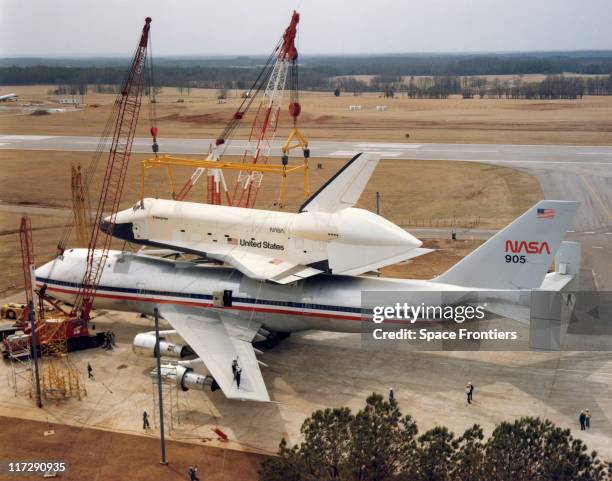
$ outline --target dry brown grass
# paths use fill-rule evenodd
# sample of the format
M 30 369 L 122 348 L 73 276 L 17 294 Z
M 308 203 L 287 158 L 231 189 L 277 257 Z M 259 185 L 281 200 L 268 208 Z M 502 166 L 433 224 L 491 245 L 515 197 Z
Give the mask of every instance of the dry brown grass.
M 542 101 L 538 100 L 490 100 L 451 98 L 444 100 L 411 100 L 404 97 L 393 99 L 383 99 L 374 94 L 359 96 L 346 95 L 336 98 L 330 93 L 305 92 L 302 96 L 303 114 L 301 118 L 301 129 L 311 139 L 410 141 L 415 142 L 479 143 L 608 145 L 612 143 L 612 97 L 586 97 L 581 100 Z M 157 110 L 158 124 L 161 137 L 209 138 L 217 136 L 241 101 L 236 97 L 230 98 L 226 104 L 217 104 L 215 90 L 193 89 L 183 104 L 175 102 L 179 96 L 175 88 L 165 88 L 158 98 Z M 85 100 L 88 106 L 81 110 L 46 116 L 5 116 L 0 118 L 0 132 L 17 134 L 99 135 L 107 119 L 114 96 L 107 94 L 88 94 Z M 47 94 L 51 86 L 30 86 L 26 87 L 6 87 L 6 91 L 19 92 L 21 102 L 44 101 L 50 106 L 58 107 L 58 98 Z M 148 136 L 148 107 L 144 105 L 138 135 Z M 289 124 L 285 109 L 282 109 L 278 138 L 286 137 Z M 249 117 L 236 135 L 243 138 L 248 134 Z M 363 111 L 350 112 L 347 107 L 354 104 L 363 105 Z M 388 110 L 380 113 L 375 110 L 375 105 L 386 105 Z
M 381 271 L 382 276 L 400 278 L 430 279 L 444 272 L 453 265 L 482 244 L 483 240 L 473 239 L 461 239 L 454 241 L 447 239 L 429 239 L 424 241 L 423 247 L 435 249 L 433 252 L 406 262 L 382 268 Z
M 502 227 L 542 197 L 537 180 L 528 174 L 508 168 L 458 162 L 385 160 L 381 163 L 367 187 L 358 206 L 375 211 L 375 192 L 381 192 L 381 215 L 401 224 L 417 220 L 427 223 L 449 219 L 454 215 L 458 220 L 480 218 L 482 227 Z M 0 158 L 3 168 L 0 173 L 1 199 L 3 203 L 55 208 L 71 208 L 69 167 L 73 164 L 89 165 L 92 154 L 75 152 L 17 151 L 0 151 Z M 0 203 L 0 260 L 3 264 L 3 276 L 0 280 L 0 293 L 16 289 L 22 283 L 18 230 L 20 213 L 3 212 Z M 70 218 L 66 215 L 59 215 L 51 210 L 49 215 L 31 215 L 37 262 L 42 263 L 54 255 L 65 224 Z M 446 254 L 441 257 L 428 257 L 428 261 L 410 263 L 407 270 L 384 272 L 389 275 L 402 275 L 427 278 L 432 270 L 437 271 L 452 264 L 457 258 Z M 311 170 L 311 189 L 314 193 L 346 160 L 333 159 L 316 159 Z M 124 190 L 122 209 L 131 205 L 138 199 L 140 183 L 139 161 L 144 155 L 133 155 Z M 278 180 L 269 176 L 264 181 L 256 207 L 273 210 L 278 193 Z M 165 174 L 161 171 L 148 173 L 146 196 L 169 198 Z M 296 211 L 303 201 L 300 174 L 290 177 L 287 211 Z M 202 184 L 195 187 L 187 199 L 201 202 L 204 196 Z M 189 177 L 190 169 L 177 172 L 177 184 Z M 93 196 L 98 196 L 99 176 L 94 181 Z M 461 244 L 444 245 L 445 252 L 450 252 Z M 228 175 L 228 182 L 231 186 L 234 175 Z M 316 163 L 322 163 L 322 169 L 315 168 Z M 430 259 L 434 264 L 427 266 Z
M 40 458 L 43 452 L 45 458 L 64 461 L 69 469 L 61 475 L 61 479 L 78 481 L 96 479 L 119 480 L 119 479 L 180 481 L 185 480 L 188 467 L 195 464 L 199 467 L 201 479 L 212 481 L 235 479 L 247 481 L 258 479 L 257 472 L 260 463 L 267 459 L 264 455 L 206 446 L 194 442 L 188 443 L 169 440 L 167 446 L 170 462 L 168 466 L 159 464 L 159 442 L 156 436 L 147 436 L 130 434 L 19 419 L 0 416 L 0 454 L 5 459 L 29 460 Z M 55 434 L 46 437 L 41 433 L 51 429 Z M 22 479 L 40 479 L 43 477 L 26 475 Z M 0 479 L 19 479 L 20 476 L 13 477 L 1 475 Z M 18 450 L 14 441 L 20 439 Z

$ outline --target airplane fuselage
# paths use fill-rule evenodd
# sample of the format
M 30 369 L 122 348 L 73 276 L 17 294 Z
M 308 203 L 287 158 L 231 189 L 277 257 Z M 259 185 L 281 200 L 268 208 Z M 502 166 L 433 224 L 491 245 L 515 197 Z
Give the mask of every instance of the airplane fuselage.
M 214 296 L 226 292 L 231 305 L 218 307 L 242 318 L 260 322 L 272 331 L 291 332 L 312 329 L 343 332 L 359 332 L 363 331 L 362 293 L 368 291 L 398 292 L 398 301 L 441 305 L 440 291 L 456 291 L 456 299 L 461 297 L 461 288 L 422 280 L 407 280 L 380 278 L 323 275 L 286 285 L 280 285 L 251 279 L 234 269 L 225 267 L 198 265 L 188 262 L 174 261 L 143 255 L 111 251 L 105 266 L 95 300 L 94 308 L 153 314 L 154 307 L 164 304 L 173 304 L 214 309 Z M 36 270 L 37 286 L 47 285 L 47 293 L 70 304 L 82 281 L 87 251 L 83 249 L 72 249 L 65 252 L 63 257 L 53 260 Z

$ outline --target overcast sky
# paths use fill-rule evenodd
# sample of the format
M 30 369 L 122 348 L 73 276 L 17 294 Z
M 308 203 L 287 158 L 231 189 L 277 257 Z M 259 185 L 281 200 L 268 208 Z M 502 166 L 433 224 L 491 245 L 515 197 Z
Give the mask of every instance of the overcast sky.
M 299 50 L 306 54 L 507 51 L 612 49 L 612 0 L 304 0 L 298 1 L 270 0 L 0 0 L 0 56 L 130 55 L 146 15 L 153 17 L 152 42 L 155 55 L 185 55 L 268 54 L 286 26 L 294 7 L 301 12 Z

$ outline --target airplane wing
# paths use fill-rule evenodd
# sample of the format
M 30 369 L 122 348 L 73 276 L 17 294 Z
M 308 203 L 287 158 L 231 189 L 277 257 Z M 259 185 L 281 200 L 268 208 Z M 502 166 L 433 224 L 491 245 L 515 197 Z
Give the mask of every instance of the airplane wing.
M 227 250 L 215 250 L 206 252 L 206 256 L 210 258 L 228 263 L 250 278 L 271 281 L 281 284 L 285 284 L 316 275 L 324 271 L 310 267 L 290 262 L 285 260 L 277 259 L 235 249 L 229 249 Z
M 163 305 L 159 308 L 161 314 L 198 355 L 220 387 L 227 398 L 232 399 L 269 402 L 270 400 L 253 347 L 251 343 L 261 325 L 257 322 L 245 322 L 230 315 L 225 315 L 215 309 L 197 308 L 173 305 Z M 232 362 L 234 358 L 238 358 L 238 364 L 242 368 L 240 388 L 237 387 L 232 370 Z

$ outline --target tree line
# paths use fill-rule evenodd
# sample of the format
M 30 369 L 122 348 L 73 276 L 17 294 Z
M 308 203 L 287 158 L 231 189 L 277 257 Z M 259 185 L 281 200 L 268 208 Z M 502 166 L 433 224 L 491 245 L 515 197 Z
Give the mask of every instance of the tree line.
M 328 72 L 330 76 L 379 75 L 410 76 L 468 76 L 533 74 L 558 74 L 566 72 L 573 72 L 581 74 L 612 74 L 612 50 L 605 51 L 579 51 L 461 54 L 418 54 L 316 55 L 300 54 L 300 67 Z M 267 56 L 261 55 L 226 56 L 209 57 L 197 56 L 156 56 L 154 60 L 156 67 L 177 69 L 194 67 L 256 69 L 265 63 Z M 120 67 L 126 70 L 131 59 L 124 57 L 53 58 L 0 58 L 0 67 L 28 67 L 42 65 L 52 67 Z
M 357 95 L 365 91 L 372 91 L 383 92 L 386 97 L 393 97 L 397 95 L 404 95 L 410 98 L 432 98 L 441 99 L 446 98 L 450 95 L 460 95 L 464 98 L 531 99 L 578 99 L 586 95 L 612 95 L 612 75 L 605 77 L 601 76 L 584 78 L 577 76 L 550 75 L 540 82 L 523 80 L 519 77 L 511 80 L 501 80 L 497 78 L 490 80 L 486 77 L 459 77 L 455 76 L 411 77 L 407 79 L 401 77 L 385 76 L 377 76 L 372 78 L 368 84 L 355 78 L 347 77 L 337 79 L 333 84 L 337 89 Z
M 109 67 L 73 67 L 51 66 L 29 66 L 23 67 L 11 66 L 9 67 L 0 67 L 0 85 L 39 85 L 43 84 L 62 85 L 121 85 L 126 73 L 126 68 L 117 66 Z M 154 83 L 159 86 L 220 89 L 219 88 L 244 90 L 249 88 L 258 75 L 259 69 L 253 68 L 213 67 L 193 66 L 195 67 L 156 67 L 154 71 Z M 317 69 L 302 69 L 300 76 L 301 87 L 309 89 L 322 90 L 328 85 L 328 75 L 324 72 Z
M 601 460 L 595 451 L 589 452 L 587 447 L 581 440 L 573 438 L 569 429 L 561 429 L 549 421 L 526 416 L 513 422 L 503 422 L 497 425 L 487 440 L 480 425 L 474 425 L 457 437 L 444 426 L 438 426 L 420 434 L 416 422 L 411 416 L 402 414 L 395 400 L 386 401 L 379 394 L 373 394 L 366 401 L 365 407 L 355 414 L 345 407 L 317 411 L 304 421 L 301 430 L 303 441 L 291 448 L 284 439 L 280 443 L 278 456 L 263 462 L 259 473 L 261 481 L 538 481 L 612 481 L 612 464 Z
M 354 76 L 332 76 L 332 71 L 324 67 L 302 68 L 300 72 L 300 88 L 306 90 L 337 91 L 358 95 L 364 92 L 383 92 L 387 98 L 402 94 L 412 98 L 446 98 L 450 95 L 461 95 L 466 98 L 559 99 L 575 99 L 587 95 L 612 95 L 612 75 L 583 77 L 558 74 L 549 75 L 541 82 L 524 80 L 519 77 L 511 80 L 490 79 L 482 76 L 458 76 L 454 75 L 414 76 L 377 75 L 367 82 Z M 119 66 L 109 67 L 12 66 L 0 68 L 0 84 L 11 85 L 55 84 L 59 93 L 74 92 L 87 92 L 87 85 L 93 85 L 96 92 L 112 92 L 121 84 L 126 70 Z M 191 67 L 159 67 L 155 69 L 155 85 L 160 86 L 174 87 L 188 94 L 192 88 L 205 88 L 243 91 L 249 88 L 259 71 L 253 68 L 212 67 L 195 66 Z

